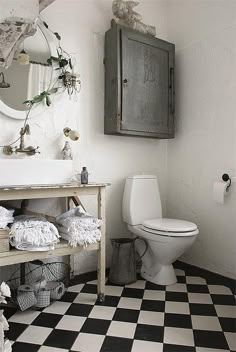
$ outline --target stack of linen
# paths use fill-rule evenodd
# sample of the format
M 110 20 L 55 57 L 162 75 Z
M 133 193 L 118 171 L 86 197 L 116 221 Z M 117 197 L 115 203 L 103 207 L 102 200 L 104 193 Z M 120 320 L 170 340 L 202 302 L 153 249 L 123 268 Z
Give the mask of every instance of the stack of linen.
M 76 247 L 77 245 L 86 247 L 89 244 L 98 242 L 101 238 L 101 232 L 99 228 L 102 223 L 102 221 L 92 216 L 85 212 L 81 206 L 77 207 L 64 213 L 56 218 L 57 226 L 60 234 L 62 238 L 68 241 L 69 245 Z
M 1 206 L 0 207 L 0 229 L 2 229 L 6 228 L 8 224 L 13 223 L 14 219 L 13 216 L 14 210 L 8 210 L 5 208 Z
M 19 250 L 34 251 L 46 251 L 54 249 L 56 244 L 59 242 L 59 234 L 57 228 L 53 224 L 49 222 L 43 217 L 34 216 L 26 215 L 19 215 L 21 216 L 16 216 L 10 232 L 10 244 L 15 247 Z

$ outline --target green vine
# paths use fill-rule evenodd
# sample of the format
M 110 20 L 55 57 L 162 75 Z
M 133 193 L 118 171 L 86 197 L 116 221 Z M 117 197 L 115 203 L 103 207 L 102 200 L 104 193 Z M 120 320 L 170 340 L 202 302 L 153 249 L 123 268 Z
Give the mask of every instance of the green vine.
M 77 83 L 80 86 L 81 83 L 73 73 L 73 68 L 71 56 L 61 47 L 61 37 L 58 32 L 53 32 L 45 21 L 43 21 L 44 26 L 54 35 L 58 41 L 57 53 L 58 57 L 52 56 L 47 60 L 48 65 L 52 66 L 54 64 L 58 66 L 54 69 L 60 71 L 58 77 L 56 81 L 51 88 L 48 89 L 33 97 L 32 99 L 24 101 L 23 104 L 25 104 L 29 107 L 42 102 L 45 101 L 47 106 L 51 106 L 51 101 L 50 96 L 58 92 L 58 89 L 64 86 L 67 90 L 69 95 L 72 95 L 74 91 L 77 91 Z M 58 88 L 54 86 L 61 80 L 61 86 Z
M 39 104 L 45 101 L 46 105 L 49 106 L 51 105 L 51 96 L 56 93 L 57 93 L 60 88 L 66 88 L 68 92 L 69 96 L 78 91 L 77 86 L 81 87 L 81 82 L 78 78 L 73 72 L 73 68 L 71 56 L 61 47 L 61 37 L 58 32 L 53 32 L 45 21 L 42 21 L 44 25 L 51 33 L 55 35 L 55 36 L 58 41 L 57 51 L 58 57 L 52 56 L 47 60 L 48 65 L 52 66 L 56 65 L 59 66 L 54 69 L 60 72 L 59 73 L 57 78 L 51 87 L 48 89 L 35 96 L 31 99 L 23 102 L 28 108 L 25 120 L 24 121 L 24 128 L 29 118 L 30 113 L 35 104 Z M 1 146 L 0 144 L 0 148 L 9 148 L 20 140 L 20 136 L 14 141 L 7 145 Z M 54 87 L 59 83 L 60 81 L 60 85 L 58 87 Z

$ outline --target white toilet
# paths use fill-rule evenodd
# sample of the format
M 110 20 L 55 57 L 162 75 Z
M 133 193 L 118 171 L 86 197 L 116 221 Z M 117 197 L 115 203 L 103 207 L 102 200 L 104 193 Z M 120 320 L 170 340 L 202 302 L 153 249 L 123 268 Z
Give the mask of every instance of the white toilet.
M 165 285 L 170 285 L 176 283 L 177 279 L 173 268 L 172 263 L 180 257 L 194 242 L 199 232 L 196 224 L 182 220 L 162 218 L 162 208 L 158 184 L 156 176 L 150 175 L 137 175 L 126 178 L 126 180 L 123 198 L 123 220 L 127 225 L 129 230 L 135 235 L 146 240 L 148 244 L 148 249 L 142 260 L 141 276 L 145 279 L 156 284 Z M 141 241 L 137 241 L 137 251 L 142 254 L 144 246 Z

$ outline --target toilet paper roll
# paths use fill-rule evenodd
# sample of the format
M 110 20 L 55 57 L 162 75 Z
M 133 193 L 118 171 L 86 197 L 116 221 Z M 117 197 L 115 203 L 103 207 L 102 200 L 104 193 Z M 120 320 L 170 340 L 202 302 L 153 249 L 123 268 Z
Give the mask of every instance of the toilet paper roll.
M 37 303 L 35 305 L 36 308 L 44 308 L 50 305 L 50 291 L 46 290 L 44 288 L 40 290 L 36 295 Z
M 213 197 L 214 201 L 215 201 L 219 204 L 224 204 L 225 197 L 227 193 L 226 193 L 228 185 L 228 182 L 223 182 L 217 181 L 219 182 L 214 182 L 213 189 Z
M 19 286 L 17 290 L 19 292 L 17 293 L 26 292 L 33 292 L 34 290 L 32 286 L 30 285 L 23 285 Z
M 20 311 L 25 311 L 25 310 L 30 308 L 36 304 L 37 300 L 33 291 L 19 291 L 17 295 L 17 300 L 19 307 L 22 310 Z
M 38 290 L 43 288 L 45 287 L 47 282 L 45 276 L 40 275 L 41 276 L 37 276 L 35 279 L 34 283 L 32 285 L 34 289 L 34 291 L 38 291 Z
M 48 282 L 46 286 L 45 287 L 46 290 L 50 290 L 50 296 L 51 300 L 58 300 L 64 295 L 65 291 L 65 287 L 63 283 L 61 282 Z

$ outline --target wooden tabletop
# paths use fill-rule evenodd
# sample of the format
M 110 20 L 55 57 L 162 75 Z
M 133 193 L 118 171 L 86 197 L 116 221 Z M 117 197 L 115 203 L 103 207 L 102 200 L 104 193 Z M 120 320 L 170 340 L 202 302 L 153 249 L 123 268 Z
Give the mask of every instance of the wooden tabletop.
M 39 185 L 41 184 L 31 185 L 20 185 L 4 186 L 0 186 L 0 191 L 20 190 L 37 189 L 55 189 L 62 188 L 66 189 L 73 188 L 82 188 L 99 187 L 103 187 L 110 186 L 110 183 L 96 183 L 82 184 L 78 182 L 74 182 L 58 184 L 47 184 Z

